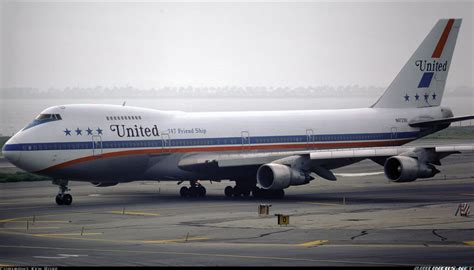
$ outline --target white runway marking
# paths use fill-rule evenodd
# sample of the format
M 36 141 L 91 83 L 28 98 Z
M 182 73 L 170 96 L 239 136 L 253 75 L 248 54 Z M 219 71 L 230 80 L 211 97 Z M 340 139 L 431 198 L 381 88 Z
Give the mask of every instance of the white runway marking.
M 89 255 L 75 254 L 58 254 L 59 256 L 68 257 L 85 257 Z
M 63 259 L 70 258 L 85 257 L 89 255 L 73 254 L 56 254 L 59 256 L 33 256 L 34 258 L 47 259 Z

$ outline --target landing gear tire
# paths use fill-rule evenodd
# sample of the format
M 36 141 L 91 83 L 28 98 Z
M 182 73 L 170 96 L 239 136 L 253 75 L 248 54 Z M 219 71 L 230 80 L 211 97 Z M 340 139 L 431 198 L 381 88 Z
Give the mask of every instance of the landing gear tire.
M 71 195 L 66 192 L 70 191 L 70 189 L 68 187 L 68 180 L 60 179 L 54 179 L 52 182 L 53 184 L 58 185 L 59 189 L 59 192 L 55 199 L 57 205 L 71 205 L 72 201 L 73 200 Z
M 72 201 L 72 196 L 70 194 L 67 194 L 63 195 L 63 201 L 64 205 L 71 205 Z
M 181 197 L 187 197 L 189 195 L 189 191 L 188 187 L 184 187 L 186 186 L 182 187 L 180 190 L 180 193 Z
M 206 193 L 206 188 L 198 183 L 197 183 L 193 181 L 192 180 L 191 185 L 189 188 L 185 186 L 180 189 L 180 193 L 181 197 L 205 197 Z
M 238 186 L 235 186 L 233 189 L 233 196 L 237 198 L 241 197 L 242 193 L 242 189 Z
M 230 186 L 227 186 L 224 191 L 225 195 L 225 196 L 229 198 L 233 196 L 234 192 L 234 188 Z
M 71 205 L 72 201 L 73 200 L 71 195 L 70 194 L 66 194 L 62 195 L 58 194 L 56 197 L 56 203 L 59 205 Z
M 204 197 L 206 194 L 206 190 L 203 186 L 199 186 L 197 189 L 198 195 L 200 197 Z
M 64 203 L 62 197 L 63 196 L 60 196 L 59 194 L 57 195 L 55 200 L 56 200 L 57 205 L 63 205 Z

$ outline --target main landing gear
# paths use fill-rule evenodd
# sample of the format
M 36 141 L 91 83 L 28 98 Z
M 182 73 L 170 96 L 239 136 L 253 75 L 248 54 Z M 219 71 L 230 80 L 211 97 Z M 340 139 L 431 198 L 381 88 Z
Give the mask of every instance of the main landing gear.
M 190 187 L 183 186 L 180 190 L 180 193 L 181 197 L 203 197 L 206 195 L 206 191 L 205 187 L 201 185 L 198 181 L 190 181 Z
M 253 188 L 251 186 L 247 186 L 236 184 L 236 186 L 234 187 L 228 186 L 224 189 L 224 193 L 226 197 L 230 198 L 231 197 L 245 197 L 245 198 L 249 197 L 251 193 Z
M 284 190 L 267 190 L 259 188 L 255 186 L 242 185 L 236 184 L 236 186 L 235 187 L 227 186 L 224 190 L 224 192 L 225 196 L 229 198 L 234 197 L 238 198 L 242 197 L 246 198 L 250 196 L 251 193 L 254 198 L 271 198 L 280 199 L 284 197 Z
M 68 187 L 68 180 L 59 180 L 55 179 L 54 181 L 53 179 L 53 184 L 58 185 L 59 189 L 58 195 L 57 195 L 55 200 L 58 205 L 71 205 L 72 201 L 73 200 L 71 195 L 66 192 L 70 191 L 70 189 Z

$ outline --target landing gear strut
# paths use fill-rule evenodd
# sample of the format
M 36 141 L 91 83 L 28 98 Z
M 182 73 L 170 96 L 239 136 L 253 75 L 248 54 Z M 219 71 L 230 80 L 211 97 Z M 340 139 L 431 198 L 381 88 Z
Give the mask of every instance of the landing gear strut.
M 206 191 L 205 187 L 201 185 L 198 181 L 193 181 L 195 180 L 191 181 L 190 182 L 190 186 L 189 188 L 185 186 L 180 189 L 180 193 L 181 197 L 203 197 L 206 195 Z
M 59 189 L 59 191 L 55 199 L 55 200 L 58 205 L 71 205 L 72 201 L 73 200 L 71 195 L 66 192 L 70 191 L 70 189 L 68 187 L 68 180 L 59 180 L 55 179 L 54 181 L 53 179 L 53 184 L 58 185 Z

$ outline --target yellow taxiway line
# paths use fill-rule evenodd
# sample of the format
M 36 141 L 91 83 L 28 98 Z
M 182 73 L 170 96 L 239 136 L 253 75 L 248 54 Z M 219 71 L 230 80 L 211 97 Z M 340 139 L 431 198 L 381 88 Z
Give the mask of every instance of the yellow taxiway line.
M 62 227 L 42 227 L 34 226 L 30 225 L 28 229 L 29 230 L 34 229 L 38 230 L 43 229 L 59 229 Z M 7 227 L 4 229 L 19 230 L 26 230 L 26 227 Z
M 33 222 L 31 216 L 30 219 L 21 220 L 3 221 L 0 220 L 0 223 L 25 223 L 27 220 L 31 223 L 29 224 L 44 223 L 70 223 L 69 221 L 63 220 L 35 220 L 35 222 Z
M 53 237 L 70 236 L 79 236 L 96 235 L 101 235 L 102 233 L 67 233 L 53 233 L 51 234 L 32 234 L 33 236 L 42 237 Z
M 470 246 L 474 246 L 474 241 L 465 241 L 467 242 L 462 242 L 465 244 Z
M 203 237 L 188 237 L 187 239 L 185 238 L 179 239 L 161 240 L 147 240 L 141 241 L 142 243 L 151 244 L 156 244 L 175 243 L 183 243 L 189 241 L 198 241 L 209 240 L 209 238 Z
M 325 206 L 344 206 L 344 204 L 342 203 L 329 203 L 315 202 L 311 202 L 307 201 L 309 202 L 301 202 L 304 204 L 320 205 Z
M 303 247 L 310 247 L 319 246 L 324 244 L 328 242 L 328 240 L 315 240 L 317 241 L 312 241 L 299 244 L 294 245 L 296 246 Z

